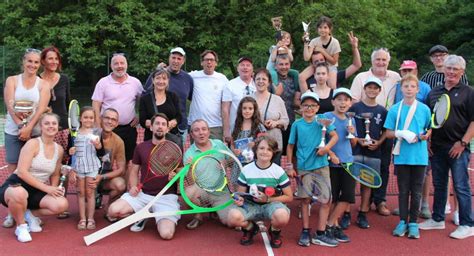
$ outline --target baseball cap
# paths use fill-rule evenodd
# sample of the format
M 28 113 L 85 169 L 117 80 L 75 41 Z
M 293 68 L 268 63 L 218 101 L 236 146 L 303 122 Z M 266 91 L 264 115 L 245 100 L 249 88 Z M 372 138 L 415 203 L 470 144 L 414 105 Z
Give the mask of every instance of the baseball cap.
M 319 95 L 318 97 L 317 93 L 309 91 L 307 91 L 301 95 L 301 101 L 302 103 L 305 99 L 309 98 L 313 99 L 319 104 L 320 100 L 319 102 Z
M 253 62 L 251 58 L 249 57 L 243 56 L 239 58 L 238 62 L 239 64 L 244 61 L 249 61 L 252 65 L 253 63 Z
M 436 45 L 432 47 L 429 51 L 429 55 L 431 56 L 433 54 L 438 52 L 443 53 L 448 53 L 448 49 L 445 46 L 441 45 Z
M 366 81 L 365 80 L 364 87 L 371 83 L 375 84 L 381 88 L 382 86 L 382 82 L 379 78 L 375 77 L 371 76 L 373 77 L 369 77 Z
M 342 87 L 341 87 L 334 90 L 333 95 L 332 99 L 333 98 L 334 100 L 338 95 L 342 94 L 346 94 L 348 96 L 352 99 L 352 95 L 349 89 Z
M 417 65 L 415 61 L 409 60 L 404 60 L 401 65 L 399 70 L 408 69 L 417 69 Z
M 184 48 L 178 47 L 174 48 L 170 51 L 170 54 L 177 53 L 182 54 L 180 55 L 185 56 L 185 51 L 182 49 Z

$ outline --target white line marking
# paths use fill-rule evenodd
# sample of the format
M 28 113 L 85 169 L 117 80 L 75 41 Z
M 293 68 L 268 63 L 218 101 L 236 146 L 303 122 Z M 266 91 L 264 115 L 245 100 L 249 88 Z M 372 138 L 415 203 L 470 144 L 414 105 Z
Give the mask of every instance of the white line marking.
M 267 251 L 267 255 L 270 256 L 274 256 L 274 254 L 271 246 L 270 243 L 268 236 L 266 232 L 261 232 L 261 235 L 263 239 L 266 251 Z

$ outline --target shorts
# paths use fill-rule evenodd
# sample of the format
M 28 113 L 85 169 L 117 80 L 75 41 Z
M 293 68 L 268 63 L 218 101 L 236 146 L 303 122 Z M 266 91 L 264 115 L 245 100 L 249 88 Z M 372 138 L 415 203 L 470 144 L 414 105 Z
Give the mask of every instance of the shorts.
M 341 167 L 330 167 L 330 176 L 332 192 L 332 201 L 335 203 L 340 202 L 355 203 L 355 187 L 356 181 Z
M 361 155 L 354 155 L 354 162 L 358 162 L 366 165 L 372 168 L 378 172 L 380 174 L 381 163 L 381 159 L 377 158 L 374 158 Z
M 5 193 L 7 189 L 11 186 L 15 187 L 16 186 L 22 186 L 26 190 L 28 194 L 27 203 L 27 209 L 35 210 L 40 208 L 40 203 L 43 198 L 48 194 L 33 187 L 24 181 L 15 174 L 11 174 L 0 188 L 0 201 L 4 206 L 8 207 L 8 206 L 5 200 Z
M 95 178 L 98 174 L 98 170 L 96 170 L 84 172 L 77 170 L 76 169 L 76 173 L 77 177 L 82 178 L 90 177 L 91 178 Z
M 194 184 L 195 185 L 190 186 L 186 188 L 186 193 L 191 199 L 198 198 L 197 203 L 195 202 L 197 205 L 205 207 L 215 207 L 224 204 L 232 199 L 230 193 L 225 193 L 213 194 L 209 192 L 204 191 Z M 223 224 L 227 224 L 228 214 L 230 207 L 227 207 L 223 209 L 216 212 L 220 220 Z
M 180 211 L 180 206 L 178 202 L 178 196 L 174 194 L 166 194 L 161 196 L 161 197 L 151 208 L 154 213 L 173 211 Z M 120 199 L 125 200 L 132 208 L 136 212 L 140 210 L 148 204 L 155 196 L 150 195 L 140 192 L 136 197 L 132 197 L 128 192 L 122 195 Z M 172 220 L 176 225 L 181 216 L 179 215 L 173 215 L 171 216 L 159 216 L 155 217 L 156 223 L 157 223 L 162 219 Z
M 233 209 L 238 209 L 243 215 L 245 220 L 252 220 L 256 221 L 261 220 L 271 220 L 274 212 L 279 209 L 285 209 L 290 215 L 290 209 L 284 204 L 280 202 L 274 202 L 263 204 L 258 204 L 254 202 L 246 200 L 244 206 L 240 207 L 234 204 L 226 208 Z
M 331 190 L 331 182 L 330 178 L 329 167 L 325 166 L 318 169 L 310 171 L 305 171 L 303 172 L 302 181 L 298 183 L 297 197 L 302 198 L 308 198 L 312 197 L 305 192 L 308 191 L 312 191 L 313 187 L 313 179 L 311 179 L 310 176 L 303 175 L 306 173 L 312 173 L 317 174 L 323 177 L 324 180 L 320 181 L 321 182 L 326 183 L 324 186 L 329 187 L 329 191 L 325 191 L 325 193 L 329 194 Z
M 24 146 L 26 142 L 24 141 L 19 140 L 18 135 L 12 135 L 5 133 L 5 140 L 6 162 L 10 164 L 17 164 L 19 159 L 19 155 L 22 147 Z

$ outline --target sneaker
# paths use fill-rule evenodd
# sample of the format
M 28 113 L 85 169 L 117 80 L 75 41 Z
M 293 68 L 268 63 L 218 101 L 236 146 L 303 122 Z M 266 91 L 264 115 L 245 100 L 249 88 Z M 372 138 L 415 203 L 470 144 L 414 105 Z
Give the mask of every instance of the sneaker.
M 395 236 L 403 237 L 407 231 L 407 227 L 408 227 L 405 221 L 403 220 L 402 219 L 393 231 L 392 234 Z
M 5 228 L 11 228 L 15 225 L 15 221 L 11 214 L 8 214 L 5 218 L 3 224 L 1 225 Z
M 366 216 L 366 214 L 363 214 L 359 213 L 357 217 L 357 221 L 356 222 L 359 228 L 366 229 L 368 229 L 370 226 L 368 220 Z
M 460 225 L 459 220 L 459 213 L 456 209 L 456 211 L 454 211 L 452 218 L 453 223 L 458 226 Z
M 42 231 L 41 224 L 41 220 L 37 217 L 32 214 L 30 210 L 27 210 L 25 213 L 25 221 L 27 222 L 29 229 L 30 232 L 40 232 Z
M 458 226 L 456 230 L 450 234 L 450 237 L 452 238 L 459 239 L 463 239 L 472 236 L 474 236 L 474 227 L 471 227 L 464 225 L 460 226 Z
M 259 228 L 257 224 L 253 222 L 252 223 L 253 227 L 249 230 L 247 230 L 244 228 L 242 229 L 243 235 L 241 239 L 240 240 L 240 244 L 246 246 L 251 245 L 253 242 L 253 238 L 258 232 Z
M 386 202 L 384 202 L 380 203 L 377 207 L 377 211 L 379 215 L 385 216 L 389 216 L 391 214 L 389 209 L 387 207 L 385 203 Z
M 311 238 L 310 231 L 309 229 L 307 230 L 303 230 L 300 235 L 300 237 L 298 241 L 298 245 L 306 247 L 308 247 L 310 246 Z
M 130 228 L 130 231 L 135 232 L 140 232 L 144 229 L 146 224 L 148 220 L 149 219 L 143 219 L 145 220 L 138 221 L 133 224 Z
M 350 226 L 351 222 L 351 216 L 350 212 L 344 212 L 344 213 L 340 221 L 340 227 L 345 230 Z
M 341 227 L 335 226 L 330 228 L 334 238 L 339 242 L 343 243 L 347 243 L 350 242 L 350 238 L 344 233 Z
M 399 208 L 397 208 L 392 211 L 392 215 L 397 216 L 401 215 L 400 214 L 400 212 Z
M 445 207 L 445 214 L 450 214 L 451 212 L 451 207 L 449 203 L 447 203 Z
M 424 219 L 430 219 L 432 216 L 431 212 L 429 208 L 429 206 L 422 206 L 420 213 L 420 215 L 419 216 Z
M 16 227 L 15 234 L 17 236 L 17 240 L 20 242 L 28 242 L 32 241 L 32 238 L 30 234 L 28 229 L 29 229 L 27 224 L 21 224 Z
M 420 238 L 419 227 L 417 223 L 409 223 L 408 226 L 408 238 L 416 239 Z
M 431 219 L 426 220 L 426 221 L 419 224 L 419 229 L 424 230 L 442 229 L 445 229 L 445 223 L 444 221 L 440 221 L 438 222 L 432 219 Z
M 317 232 L 315 232 L 311 240 L 311 243 L 318 245 L 330 247 L 335 247 L 338 245 L 338 241 L 334 239 L 329 235 L 327 231 L 323 233 L 325 234 L 319 235 L 318 236 Z
M 270 244 L 272 248 L 280 248 L 282 244 L 281 234 L 281 230 L 273 230 L 271 226 L 270 228 L 270 233 L 269 231 L 270 239 Z

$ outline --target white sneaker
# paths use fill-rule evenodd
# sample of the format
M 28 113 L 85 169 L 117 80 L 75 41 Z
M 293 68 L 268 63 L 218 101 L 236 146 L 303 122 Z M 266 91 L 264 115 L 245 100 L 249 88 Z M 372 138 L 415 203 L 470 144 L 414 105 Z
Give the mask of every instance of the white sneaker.
M 451 213 L 451 207 L 449 203 L 447 203 L 445 207 L 445 214 L 447 214 Z
M 15 225 L 15 221 L 12 216 L 13 215 L 9 214 L 5 217 L 3 224 L 1 225 L 5 228 L 11 228 Z
M 452 218 L 453 223 L 458 226 L 459 226 L 460 222 L 459 224 L 459 213 L 456 209 L 456 211 L 454 211 Z
M 426 221 L 419 224 L 419 229 L 424 230 L 442 229 L 445 229 L 445 221 L 440 221 L 438 222 L 432 219 L 431 219 L 426 220 Z
M 149 219 L 143 219 L 145 220 L 138 221 L 135 223 L 130 227 L 130 231 L 135 232 L 140 232 L 144 229 L 146 224 L 148 220 Z
M 464 225 L 460 226 L 458 226 L 458 228 L 453 232 L 450 235 L 451 238 L 459 239 L 463 239 L 472 236 L 474 236 L 474 228 Z
M 28 225 L 26 224 L 21 224 L 16 227 L 15 234 L 17 236 L 17 240 L 20 242 L 28 242 L 32 241 L 32 238 L 28 230 Z
M 42 223 L 40 219 L 32 214 L 30 210 L 27 210 L 25 213 L 25 219 L 28 224 L 29 230 L 31 232 L 40 232 L 42 231 L 41 224 Z

